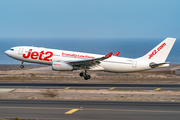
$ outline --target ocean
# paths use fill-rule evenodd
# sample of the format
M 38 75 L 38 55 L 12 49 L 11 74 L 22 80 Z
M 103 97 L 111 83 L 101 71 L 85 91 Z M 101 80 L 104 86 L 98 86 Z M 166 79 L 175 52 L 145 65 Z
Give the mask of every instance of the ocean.
M 119 56 L 121 57 L 136 58 L 140 57 L 146 54 L 147 53 L 162 41 L 165 39 L 5 39 L 1 38 L 0 41 L 0 64 L 20 64 L 20 62 L 9 57 L 5 55 L 4 51 L 10 49 L 11 47 L 18 46 L 29 46 L 42 47 L 55 49 L 59 49 L 73 51 L 91 53 L 100 54 L 105 55 L 110 52 L 116 53 L 118 51 L 120 52 Z M 166 61 L 171 63 L 174 64 L 180 64 L 180 54 L 179 56 L 180 50 L 180 41 L 177 39 Z

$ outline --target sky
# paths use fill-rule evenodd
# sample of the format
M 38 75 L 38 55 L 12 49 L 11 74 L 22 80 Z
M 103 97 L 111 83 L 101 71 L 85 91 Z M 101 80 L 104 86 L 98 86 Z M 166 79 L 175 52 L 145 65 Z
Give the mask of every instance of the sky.
M 63 38 L 106 38 L 110 39 L 119 38 L 162 38 L 171 37 L 180 38 L 180 0 L 0 0 L 0 38 Z

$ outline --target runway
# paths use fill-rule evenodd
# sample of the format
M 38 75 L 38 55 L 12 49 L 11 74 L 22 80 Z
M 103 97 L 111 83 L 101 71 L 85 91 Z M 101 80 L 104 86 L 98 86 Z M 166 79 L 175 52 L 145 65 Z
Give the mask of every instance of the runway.
M 121 120 L 119 119 L 126 120 L 179 120 L 180 118 L 180 103 L 178 102 L 126 102 L 120 101 L 122 102 L 98 101 L 80 101 L 46 100 L 5 100 L 1 99 L 0 102 L 0 118 L 9 119 L 11 119 L 17 117 L 23 119 L 27 119 L 60 120 L 111 120 L 109 119 L 116 120 Z
M 180 90 L 180 84 L 109 84 L 89 83 L 0 83 L 0 88 L 22 88 L 39 89 L 66 89 L 64 88 L 73 89 L 112 89 L 113 87 L 113 90 L 153 90 L 158 89 L 165 90 L 176 91 Z

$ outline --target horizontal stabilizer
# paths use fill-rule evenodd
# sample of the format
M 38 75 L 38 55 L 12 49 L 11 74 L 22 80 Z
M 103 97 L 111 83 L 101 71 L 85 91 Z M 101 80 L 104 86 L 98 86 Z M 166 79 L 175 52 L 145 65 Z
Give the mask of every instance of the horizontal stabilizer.
M 157 63 L 159 64 L 154 63 L 150 63 L 149 65 L 151 68 L 155 68 L 168 67 L 170 63 Z

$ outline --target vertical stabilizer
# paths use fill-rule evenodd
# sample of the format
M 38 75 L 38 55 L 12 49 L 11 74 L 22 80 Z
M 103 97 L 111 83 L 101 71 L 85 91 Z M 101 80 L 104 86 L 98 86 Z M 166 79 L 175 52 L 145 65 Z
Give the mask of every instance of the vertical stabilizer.
M 159 63 L 164 63 L 166 60 L 176 40 L 176 38 L 168 38 L 170 37 L 167 38 L 158 45 L 153 49 L 152 50 L 142 57 L 141 57 L 137 59 L 149 60 Z

